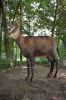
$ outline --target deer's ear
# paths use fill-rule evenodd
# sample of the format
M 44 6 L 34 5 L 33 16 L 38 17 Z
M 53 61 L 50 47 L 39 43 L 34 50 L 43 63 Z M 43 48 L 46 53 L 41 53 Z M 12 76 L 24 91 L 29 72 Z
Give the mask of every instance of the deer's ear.
M 20 27 L 20 22 L 17 20 L 15 23 L 15 27 L 16 25 L 19 29 Z
M 8 32 L 9 31 L 10 34 L 13 30 L 15 30 L 19 29 L 20 25 L 18 21 L 18 24 L 15 20 L 15 22 L 10 22 L 9 28 Z
M 9 34 L 10 33 L 15 30 L 15 26 L 11 26 L 9 30 Z

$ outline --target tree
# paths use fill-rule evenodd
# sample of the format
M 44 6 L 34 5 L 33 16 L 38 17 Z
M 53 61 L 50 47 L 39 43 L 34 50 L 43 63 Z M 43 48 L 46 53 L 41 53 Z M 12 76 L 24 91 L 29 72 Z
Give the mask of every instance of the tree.
M 8 35 L 8 33 L 7 24 L 11 22 L 12 21 L 19 20 L 20 27 L 20 31 L 23 36 L 24 32 L 25 34 L 31 36 L 29 35 L 33 35 L 39 30 L 41 30 L 42 33 L 42 29 L 49 30 L 54 38 L 56 38 L 58 42 L 61 40 L 65 43 L 66 43 L 66 16 L 65 18 L 66 14 L 66 0 L 5 0 L 7 1 L 3 0 L 0 0 L 1 4 L 0 2 L 1 7 L 0 12 L 0 19 L 2 16 L 2 27 L 1 25 L 0 30 L 3 29 L 4 34 L 4 38 L 3 38 L 5 50 L 7 58 L 13 59 L 14 62 L 15 58 L 17 62 L 18 55 L 17 54 L 18 48 L 14 42 L 13 40 L 9 40 Z M 3 34 L 1 30 L 0 32 L 0 56 L 1 54 L 1 49 L 2 51 L 1 47 L 2 43 L 1 44 L 2 39 L 2 35 L 1 34 Z M 47 32 L 43 32 L 42 35 L 45 35 L 46 33 Z M 22 59 L 21 53 L 20 51 L 20 59 Z M 16 49 L 16 55 L 15 52 L 15 47 Z M 40 35 L 42 34 L 40 33 L 39 33 Z M 16 57 L 13 57 L 14 56 Z

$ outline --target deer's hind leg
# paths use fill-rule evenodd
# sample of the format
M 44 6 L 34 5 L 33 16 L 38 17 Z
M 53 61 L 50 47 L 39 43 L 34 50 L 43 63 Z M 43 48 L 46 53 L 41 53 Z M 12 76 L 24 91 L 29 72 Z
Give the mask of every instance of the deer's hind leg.
M 54 65 L 54 58 L 50 55 L 47 57 L 51 64 L 50 72 L 48 73 L 47 77 L 51 77 L 53 73 Z

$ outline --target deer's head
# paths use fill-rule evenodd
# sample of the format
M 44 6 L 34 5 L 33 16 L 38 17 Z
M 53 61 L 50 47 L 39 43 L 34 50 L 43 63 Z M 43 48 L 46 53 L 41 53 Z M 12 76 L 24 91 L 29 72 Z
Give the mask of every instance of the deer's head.
M 15 39 L 17 39 L 19 36 L 20 31 L 19 26 L 17 23 L 11 23 L 9 27 L 9 33 L 10 33 L 9 37 Z

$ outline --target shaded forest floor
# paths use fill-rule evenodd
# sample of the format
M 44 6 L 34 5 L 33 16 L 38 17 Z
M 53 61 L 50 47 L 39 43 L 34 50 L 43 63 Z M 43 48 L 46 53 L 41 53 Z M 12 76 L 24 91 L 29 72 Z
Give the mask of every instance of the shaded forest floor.
M 36 63 L 34 70 L 34 77 L 35 77 L 33 82 L 26 81 L 24 80 L 26 75 L 26 65 L 22 65 L 18 67 L 19 66 L 12 68 L 11 68 L 4 70 L 0 70 L 0 100 L 66 100 L 66 69 L 60 68 L 60 67 L 59 65 L 59 70 L 58 77 L 56 78 L 48 78 L 46 77 L 49 71 L 50 66 L 41 65 L 37 65 Z

